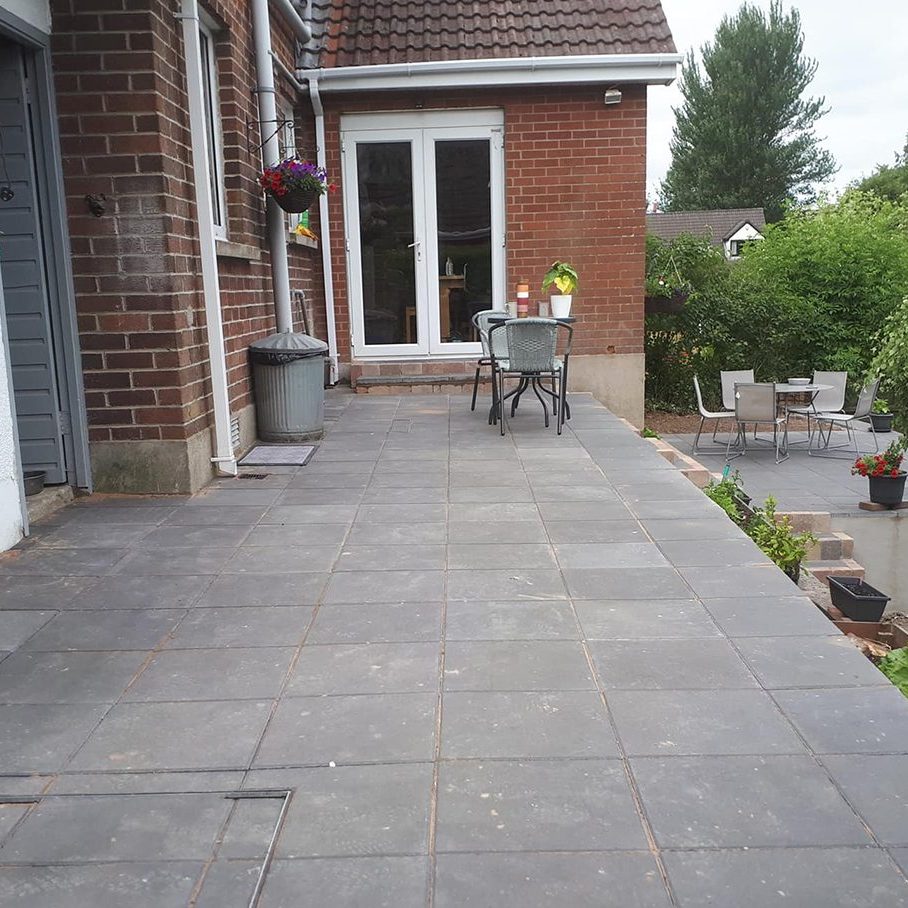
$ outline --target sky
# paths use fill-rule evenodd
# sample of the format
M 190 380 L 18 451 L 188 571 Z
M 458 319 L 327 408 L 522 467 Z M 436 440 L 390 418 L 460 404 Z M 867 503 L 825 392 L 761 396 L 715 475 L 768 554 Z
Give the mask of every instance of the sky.
M 906 42 L 908 35 L 908 2 L 904 0 L 868 0 L 857 4 L 850 0 L 785 0 L 785 9 L 795 6 L 799 10 L 805 39 L 804 52 L 819 63 L 809 95 L 825 97 L 829 113 L 818 122 L 816 132 L 841 168 L 827 188 L 834 193 L 856 178 L 869 174 L 877 163 L 893 163 L 894 154 L 903 148 L 908 130 L 908 76 Z M 712 38 L 723 15 L 735 13 L 740 3 L 717 0 L 661 0 L 679 52 L 699 48 Z M 649 90 L 647 185 L 649 199 L 654 198 L 671 160 L 669 147 L 674 119 L 672 108 L 682 101 L 675 82 L 669 87 L 653 86 Z M 758 5 L 768 9 L 770 0 L 753 0 Z

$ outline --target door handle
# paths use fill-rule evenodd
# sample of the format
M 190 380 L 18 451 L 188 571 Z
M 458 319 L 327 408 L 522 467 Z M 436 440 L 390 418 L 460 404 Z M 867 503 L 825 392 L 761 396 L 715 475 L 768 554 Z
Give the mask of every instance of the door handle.
M 417 261 L 421 261 L 421 241 L 417 240 L 412 243 L 408 244 L 407 248 L 416 248 L 416 257 Z

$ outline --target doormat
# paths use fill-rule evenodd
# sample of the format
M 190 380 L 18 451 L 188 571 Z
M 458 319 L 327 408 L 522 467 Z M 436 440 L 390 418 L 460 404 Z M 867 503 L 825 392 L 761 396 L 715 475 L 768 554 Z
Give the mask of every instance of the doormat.
M 309 461 L 317 449 L 317 445 L 257 445 L 239 462 L 239 466 L 303 466 Z

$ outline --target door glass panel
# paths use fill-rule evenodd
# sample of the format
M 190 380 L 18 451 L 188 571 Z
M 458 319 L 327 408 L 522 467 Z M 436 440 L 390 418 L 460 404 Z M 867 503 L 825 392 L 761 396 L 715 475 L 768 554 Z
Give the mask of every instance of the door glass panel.
M 378 142 L 356 144 L 363 311 L 365 341 L 366 345 L 417 344 L 416 291 L 414 257 L 414 211 L 411 142 Z
M 436 189 L 438 234 L 437 239 L 439 273 L 436 278 L 439 286 L 439 324 L 442 343 L 478 341 L 471 323 L 471 317 L 475 312 L 491 308 L 492 296 L 491 211 L 490 178 L 490 144 L 488 139 L 436 140 L 435 147 Z

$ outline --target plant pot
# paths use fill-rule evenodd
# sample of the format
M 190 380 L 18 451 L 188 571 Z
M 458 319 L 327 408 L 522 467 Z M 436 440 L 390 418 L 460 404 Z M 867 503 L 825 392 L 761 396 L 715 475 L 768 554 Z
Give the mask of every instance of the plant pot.
M 793 583 L 797 584 L 800 576 L 801 566 L 799 562 L 799 564 L 783 569 L 783 571 Z
M 850 619 L 857 621 L 879 621 L 890 598 L 857 577 L 845 577 L 829 576 L 828 581 L 832 604 Z
M 552 318 L 566 318 L 570 316 L 572 298 L 572 294 L 556 295 L 550 296 L 551 312 Z
M 878 433 L 884 433 L 891 432 L 894 414 L 890 413 L 872 413 L 869 417 L 874 431 Z
M 869 496 L 871 502 L 892 507 L 902 502 L 906 480 L 908 473 L 903 471 L 897 476 L 869 476 Z
M 27 497 L 35 495 L 41 492 L 45 486 L 46 475 L 46 471 L 26 471 L 23 475 L 24 492 Z
M 668 295 L 645 295 L 644 300 L 645 305 L 644 308 L 645 314 L 672 314 L 682 312 L 690 292 L 681 290 L 676 290 Z
M 319 196 L 318 192 L 314 190 L 293 189 L 283 195 L 269 194 L 285 212 L 292 213 L 301 213 L 309 209 Z

